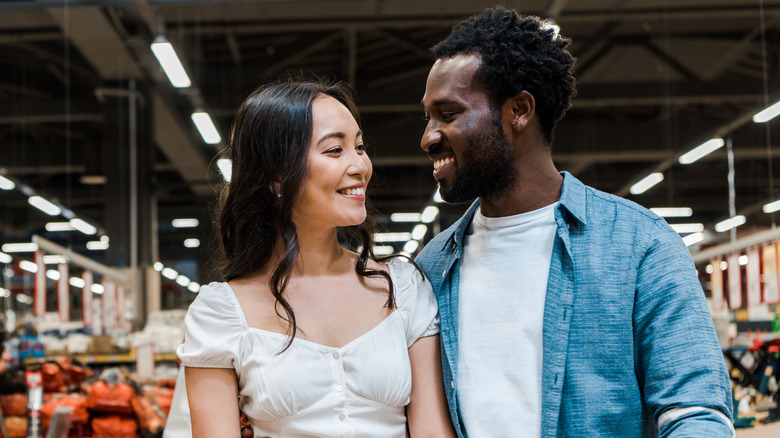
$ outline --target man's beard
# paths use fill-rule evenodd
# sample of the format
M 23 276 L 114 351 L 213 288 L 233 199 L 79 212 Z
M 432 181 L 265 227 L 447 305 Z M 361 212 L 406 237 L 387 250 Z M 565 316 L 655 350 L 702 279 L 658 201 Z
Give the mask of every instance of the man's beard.
M 439 191 L 442 198 L 449 203 L 460 203 L 470 201 L 477 197 L 492 198 L 513 185 L 517 179 L 517 173 L 514 167 L 514 151 L 513 146 L 502 130 L 500 116 L 494 116 L 491 123 L 483 129 L 466 137 L 461 149 L 461 159 L 457 161 L 453 183 L 449 186 L 439 183 Z

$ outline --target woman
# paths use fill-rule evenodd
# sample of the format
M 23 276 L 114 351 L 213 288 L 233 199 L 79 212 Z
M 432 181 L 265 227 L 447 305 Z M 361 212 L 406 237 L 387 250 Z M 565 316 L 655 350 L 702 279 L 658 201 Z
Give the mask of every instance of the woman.
M 372 225 L 366 221 L 365 192 L 373 170 L 366 152 L 354 104 L 344 86 L 305 82 L 285 82 L 259 88 L 246 99 L 239 110 L 232 129 L 230 149 L 233 160 L 232 178 L 223 195 L 218 219 L 225 262 L 222 271 L 228 282 L 204 286 L 187 313 L 185 343 L 177 350 L 184 366 L 194 437 L 238 437 L 238 407 L 250 417 L 255 437 L 405 437 L 407 422 L 411 436 L 453 437 L 442 384 L 435 299 L 430 286 L 413 265 L 396 258 L 383 265 L 372 258 Z M 361 247 L 359 255 L 344 248 L 353 243 Z

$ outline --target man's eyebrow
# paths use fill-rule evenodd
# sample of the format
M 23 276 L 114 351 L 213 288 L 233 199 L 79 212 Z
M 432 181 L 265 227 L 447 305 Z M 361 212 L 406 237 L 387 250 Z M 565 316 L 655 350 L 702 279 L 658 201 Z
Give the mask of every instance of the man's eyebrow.
M 455 103 L 457 102 L 453 100 L 448 98 L 441 98 L 433 101 L 431 105 L 433 107 L 441 106 L 447 104 Z M 421 99 L 421 107 L 422 105 L 424 109 L 425 107 L 425 103 Z
M 346 134 L 342 132 L 331 132 L 326 134 L 316 143 L 318 144 L 328 139 L 333 138 L 337 138 L 342 139 L 346 138 Z M 362 136 L 364 131 L 360 130 L 359 130 L 356 134 L 355 138 Z

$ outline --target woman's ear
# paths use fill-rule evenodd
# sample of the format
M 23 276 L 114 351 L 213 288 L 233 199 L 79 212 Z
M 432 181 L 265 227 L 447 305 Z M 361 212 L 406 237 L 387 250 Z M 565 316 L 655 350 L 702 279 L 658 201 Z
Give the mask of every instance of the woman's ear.
M 269 188 L 272 193 L 276 196 L 279 196 L 281 193 L 281 180 L 278 180 L 278 181 L 271 184 Z
M 507 112 L 511 120 L 512 131 L 520 132 L 526 129 L 535 116 L 535 99 L 528 91 L 522 91 L 522 92 L 510 98 L 505 102 L 504 107 L 505 115 Z

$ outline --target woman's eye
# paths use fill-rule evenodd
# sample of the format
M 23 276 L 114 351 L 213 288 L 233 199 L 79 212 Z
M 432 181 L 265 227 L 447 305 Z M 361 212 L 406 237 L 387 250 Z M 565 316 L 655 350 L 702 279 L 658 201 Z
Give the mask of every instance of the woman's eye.
M 336 147 L 329 149 L 325 152 L 328 154 L 340 154 L 342 151 L 343 150 L 339 147 Z
M 366 145 L 364 144 L 360 144 L 356 146 L 356 150 L 361 151 L 366 151 Z

